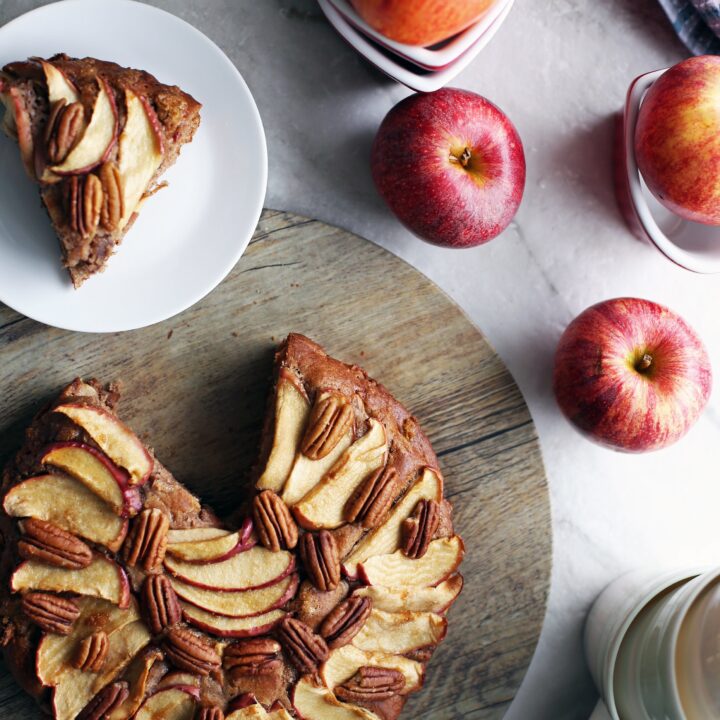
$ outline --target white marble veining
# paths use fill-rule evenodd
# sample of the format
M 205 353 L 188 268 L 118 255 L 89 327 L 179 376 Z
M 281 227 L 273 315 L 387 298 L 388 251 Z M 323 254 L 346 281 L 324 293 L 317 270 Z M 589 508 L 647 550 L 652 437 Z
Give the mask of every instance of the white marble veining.
M 680 312 L 703 336 L 720 373 L 720 278 L 693 275 L 674 266 L 628 234 L 615 208 L 611 177 L 612 115 L 620 108 L 629 81 L 638 74 L 676 62 L 686 54 L 653 0 L 519 0 L 495 39 L 453 84 L 487 95 L 511 116 L 524 139 L 529 167 L 525 199 L 513 226 L 491 245 L 468 251 L 446 251 L 421 243 L 399 226 L 374 193 L 368 165 L 370 142 L 383 115 L 408 92 L 367 66 L 331 29 L 312 0 L 152 0 L 160 6 L 185 18 L 217 42 L 239 67 L 255 95 L 267 129 L 270 157 L 269 207 L 287 209 L 343 226 L 379 243 L 419 268 L 449 293 L 479 325 L 512 371 L 527 399 L 540 435 L 552 495 L 555 551 L 549 610 L 541 641 L 528 676 L 507 717 L 511 720 L 559 720 L 587 718 L 596 697 L 580 650 L 582 625 L 590 603 L 604 585 L 624 570 L 637 566 L 710 563 L 720 561 L 720 478 L 714 464 L 720 432 L 720 402 L 716 393 L 707 412 L 686 440 L 667 451 L 644 456 L 625 456 L 600 449 L 575 434 L 556 409 L 550 389 L 552 357 L 558 337 L 569 320 L 591 303 L 618 295 L 637 295 L 665 303 Z M 43 2 L 37 0 L 0 0 L 0 24 Z

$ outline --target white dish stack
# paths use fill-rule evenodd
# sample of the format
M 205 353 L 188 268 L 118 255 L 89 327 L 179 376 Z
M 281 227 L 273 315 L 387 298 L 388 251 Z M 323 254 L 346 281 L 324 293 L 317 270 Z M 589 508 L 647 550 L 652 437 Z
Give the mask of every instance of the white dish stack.
M 511 10 L 514 0 L 497 0 L 473 25 L 450 39 L 431 47 L 420 47 L 399 43 L 389 39 L 372 28 L 357 14 L 348 0 L 318 0 L 320 6 L 329 21 L 342 37 L 363 56 L 387 75 L 414 90 L 422 92 L 432 92 L 448 84 L 469 64 L 494 36 Z

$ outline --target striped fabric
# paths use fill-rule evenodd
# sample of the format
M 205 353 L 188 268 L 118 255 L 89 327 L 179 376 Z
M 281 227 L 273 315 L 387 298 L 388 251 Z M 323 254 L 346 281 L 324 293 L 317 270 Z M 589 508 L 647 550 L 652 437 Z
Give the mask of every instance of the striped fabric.
M 678 35 L 688 48 L 696 55 L 707 54 L 720 54 L 720 0 L 659 0 Z

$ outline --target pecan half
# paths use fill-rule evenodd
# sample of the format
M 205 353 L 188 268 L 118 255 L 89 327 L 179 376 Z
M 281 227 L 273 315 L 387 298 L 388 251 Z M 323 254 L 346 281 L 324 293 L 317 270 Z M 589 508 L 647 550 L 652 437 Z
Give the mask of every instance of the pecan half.
M 316 534 L 310 533 L 304 534 L 299 543 L 299 552 L 311 581 L 315 587 L 321 591 L 327 591 L 334 590 L 339 584 L 341 575 L 340 560 L 337 544 L 333 535 L 328 530 L 323 530 Z
M 129 694 L 128 683 L 124 682 L 115 682 L 108 685 L 99 692 L 77 716 L 75 720 L 103 720 L 111 715 L 111 713 L 122 704 Z
M 216 705 L 211 707 L 203 707 L 198 709 L 196 716 L 196 720 L 225 720 L 225 715 L 222 709 Z
M 257 676 L 275 673 L 282 664 L 280 657 L 281 645 L 276 641 L 268 637 L 252 638 L 233 643 L 226 647 L 223 656 L 223 665 L 232 679 L 236 681 L 245 676 Z
M 62 99 L 53 104 L 45 131 L 45 136 L 47 157 L 50 163 L 55 164 L 62 163 L 66 158 L 79 139 L 84 125 L 84 110 L 82 104 L 78 102 L 67 105 L 66 99 Z
M 116 163 L 111 161 L 103 164 L 99 172 L 99 176 L 102 186 L 104 197 L 101 215 L 101 224 L 104 229 L 108 231 L 114 231 L 118 226 L 124 214 L 124 199 L 122 185 L 122 180 L 119 169 Z
M 68 210 L 71 229 L 85 237 L 92 237 L 96 232 L 99 224 L 104 201 L 104 194 L 101 181 L 96 175 L 90 174 L 84 177 L 73 176 L 70 180 L 69 189 L 69 206 Z
M 320 633 L 326 641 L 329 648 L 334 649 L 348 644 L 362 628 L 370 614 L 372 609 L 372 600 L 368 597 L 354 596 L 340 603 L 323 621 L 319 629 Z
M 185 627 L 176 627 L 169 630 L 163 646 L 168 660 L 179 669 L 203 676 L 207 676 L 221 668 L 221 660 L 213 642 L 204 636 L 198 634 Z
M 167 539 L 169 528 L 169 519 L 160 509 L 154 508 L 144 510 L 135 518 L 132 528 L 124 544 L 123 551 L 126 564 L 131 567 L 138 565 L 147 572 L 151 572 L 158 568 L 164 560 L 167 544 Z
M 328 455 L 337 445 L 352 426 L 354 418 L 354 414 L 352 406 L 343 396 L 333 393 L 319 396 L 314 405 L 308 422 L 308 426 L 301 444 L 301 452 L 311 460 L 318 460 Z
M 74 623 L 80 615 L 80 611 L 78 605 L 70 599 L 52 594 L 37 592 L 31 592 L 24 595 L 22 599 L 22 609 L 27 618 L 46 632 L 67 635 L 71 632 Z
M 169 579 L 164 575 L 149 575 L 146 579 L 143 586 L 141 596 L 146 618 L 149 628 L 153 634 L 158 634 L 181 621 L 182 613 L 178 599 Z
M 284 549 L 293 549 L 298 543 L 298 528 L 286 504 L 276 493 L 270 490 L 265 490 L 255 497 L 253 503 L 253 516 L 255 525 L 260 541 L 264 547 L 274 552 Z
M 73 661 L 73 667 L 82 671 L 96 673 L 102 669 L 106 660 L 109 648 L 109 642 L 107 634 L 104 631 L 100 630 L 87 637 L 79 643 L 75 657 Z
M 417 503 L 411 516 L 402 522 L 402 551 L 409 558 L 418 559 L 425 555 L 439 524 L 439 504 L 433 500 L 422 499 Z
M 19 524 L 23 535 L 18 544 L 18 553 L 22 559 L 37 560 L 58 567 L 69 569 L 81 569 L 87 567 L 92 562 L 92 552 L 89 546 L 72 534 L 49 522 L 33 518 L 28 518 Z
M 324 639 L 315 633 L 304 623 L 298 619 L 286 616 L 278 628 L 278 635 L 286 653 L 300 672 L 304 674 L 315 672 L 320 664 L 328 659 L 329 651 Z
M 395 498 L 395 489 L 398 473 L 394 467 L 386 465 L 370 475 L 361 483 L 348 500 L 344 509 L 344 517 L 347 522 L 359 522 L 364 529 L 373 529 L 379 525 L 390 508 Z
M 401 692 L 405 686 L 405 677 L 402 672 L 393 668 L 370 666 L 362 666 L 353 677 L 341 685 L 335 688 L 334 692 L 339 699 L 346 702 L 379 701 L 386 700 Z

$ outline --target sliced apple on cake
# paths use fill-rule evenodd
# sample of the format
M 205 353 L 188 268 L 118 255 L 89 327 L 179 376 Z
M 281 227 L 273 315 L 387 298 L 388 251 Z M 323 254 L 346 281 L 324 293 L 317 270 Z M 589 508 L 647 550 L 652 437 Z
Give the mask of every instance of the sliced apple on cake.
M 18 142 L 22 160 L 28 175 L 39 184 L 41 196 L 60 241 L 63 262 L 76 288 L 89 277 L 102 270 L 132 224 L 145 200 L 159 187 L 159 179 L 176 160 L 183 145 L 191 142 L 200 122 L 200 104 L 179 88 L 162 84 L 147 72 L 123 68 L 116 64 L 91 58 L 77 59 L 62 54 L 46 59 L 35 58 L 6 65 L 0 74 L 0 96 L 6 109 L 2 129 Z

